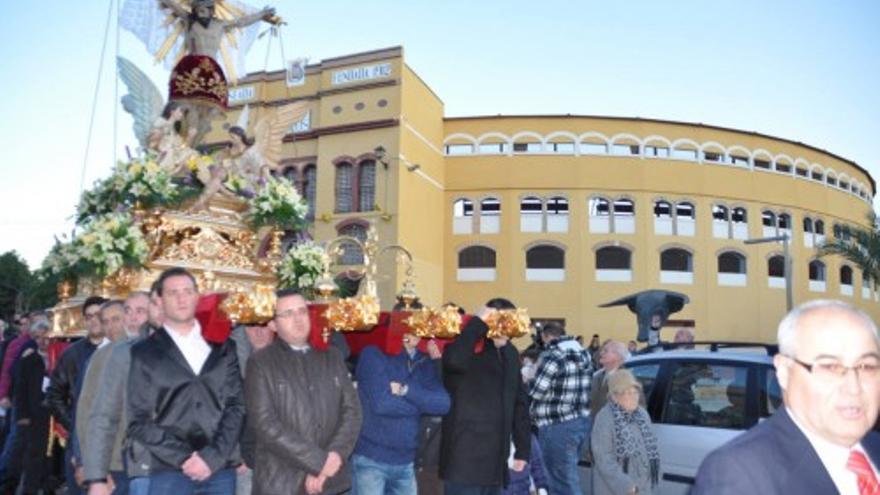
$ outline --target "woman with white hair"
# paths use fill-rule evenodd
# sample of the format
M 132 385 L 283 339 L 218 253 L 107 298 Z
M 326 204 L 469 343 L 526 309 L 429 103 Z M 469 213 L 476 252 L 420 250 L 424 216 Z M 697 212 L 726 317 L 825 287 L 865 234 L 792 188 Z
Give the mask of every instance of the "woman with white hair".
M 642 387 L 629 370 L 619 369 L 609 374 L 607 379 L 609 402 L 599 411 L 594 420 L 591 442 L 594 462 L 593 473 L 593 495 L 621 495 L 650 494 L 657 485 L 659 478 L 659 454 L 656 437 L 653 432 L 650 418 L 646 410 L 639 405 Z

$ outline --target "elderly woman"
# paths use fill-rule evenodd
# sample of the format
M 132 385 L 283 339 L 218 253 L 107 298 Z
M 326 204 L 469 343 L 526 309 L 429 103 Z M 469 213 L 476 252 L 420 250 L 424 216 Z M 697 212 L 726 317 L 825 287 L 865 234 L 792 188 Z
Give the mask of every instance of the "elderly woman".
M 609 400 L 596 416 L 594 420 L 591 442 L 594 462 L 593 473 L 593 495 L 639 495 L 650 494 L 657 484 L 659 477 L 659 456 L 656 437 L 653 432 L 649 415 L 639 404 L 642 389 L 640 384 L 628 369 L 619 369 L 610 374 L 607 379 Z

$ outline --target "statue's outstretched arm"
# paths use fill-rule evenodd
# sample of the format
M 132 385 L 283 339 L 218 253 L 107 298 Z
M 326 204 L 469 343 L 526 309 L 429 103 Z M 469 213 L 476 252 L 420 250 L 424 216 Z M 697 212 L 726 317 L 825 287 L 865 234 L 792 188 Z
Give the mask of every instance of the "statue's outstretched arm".
M 227 29 L 238 28 L 242 28 L 250 25 L 264 19 L 267 19 L 275 15 L 275 8 L 266 6 L 260 11 L 248 15 L 244 15 L 235 19 L 227 25 Z
M 161 6 L 169 9 L 177 16 L 183 18 L 187 17 L 190 13 L 185 9 L 175 0 L 159 0 Z

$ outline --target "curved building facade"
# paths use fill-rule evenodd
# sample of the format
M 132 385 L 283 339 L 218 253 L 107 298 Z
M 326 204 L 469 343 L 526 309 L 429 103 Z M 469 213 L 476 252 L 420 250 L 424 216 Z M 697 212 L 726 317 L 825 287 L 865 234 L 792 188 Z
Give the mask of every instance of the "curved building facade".
M 414 254 L 418 290 L 429 305 L 451 300 L 470 310 L 494 296 L 508 297 L 541 322 L 562 320 L 571 333 L 628 339 L 635 335 L 635 317 L 625 307 L 601 308 L 597 305 L 643 290 L 663 289 L 686 293 L 691 301 L 670 325 L 694 325 L 698 339 L 771 341 L 787 304 L 781 243 L 745 244 L 750 239 L 789 235 L 795 304 L 814 298 L 841 298 L 880 316 L 880 297 L 872 284 L 864 282 L 858 269 L 835 257 L 816 258 L 816 247 L 832 236 L 847 236 L 852 225 L 867 226 L 875 189 L 874 179 L 857 164 L 806 144 L 746 131 L 683 122 L 595 116 L 504 116 L 451 118 L 444 115 L 443 102 L 404 62 L 402 49 L 394 48 L 330 59 L 307 67 L 299 81 L 282 72 L 251 74 L 235 87 L 230 122 L 237 122 L 238 110 L 248 106 L 252 124 L 274 106 L 305 99 L 312 107 L 307 118 L 293 127 L 284 144 L 285 160 L 276 172 L 296 183 L 310 203 L 313 217 L 312 234 L 319 242 L 341 234 L 363 236 L 368 225 L 376 226 L 382 244 L 403 244 Z M 391 259 L 381 269 L 389 278 L 379 284 L 383 306 L 390 306 L 403 274 Z M 340 262 L 357 266 L 360 254 L 349 248 Z M 219 130 L 212 136 L 219 145 L 225 139 Z

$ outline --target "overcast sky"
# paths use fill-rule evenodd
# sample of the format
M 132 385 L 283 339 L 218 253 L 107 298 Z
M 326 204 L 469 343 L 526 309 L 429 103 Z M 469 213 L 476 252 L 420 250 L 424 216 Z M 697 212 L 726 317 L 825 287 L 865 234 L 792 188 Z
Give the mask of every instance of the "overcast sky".
M 287 0 L 273 3 L 289 24 L 281 32 L 287 58 L 308 57 L 313 64 L 323 59 L 397 45 L 404 46 L 406 61 L 444 101 L 447 116 L 498 114 L 588 114 L 647 117 L 705 123 L 765 133 L 807 143 L 853 160 L 880 179 L 880 2 L 874 1 L 596 1 L 350 1 L 295 2 Z M 53 244 L 53 236 L 70 231 L 86 152 L 86 140 L 108 11 L 117 7 L 108 0 L 53 0 L 46 2 L 6 2 L 0 20 L 0 96 L 3 100 L 0 170 L 0 253 L 14 248 L 35 268 Z M 124 30 L 117 45 L 114 18 L 104 59 L 94 130 L 85 171 L 86 185 L 110 172 L 114 155 L 114 56 L 119 53 L 145 69 L 160 88 L 166 87 L 168 71 L 154 64 L 141 43 Z M 121 157 L 125 145 L 136 147 L 129 117 L 120 108 L 116 116 L 116 152 Z M 265 69 L 269 37 L 257 42 L 248 57 L 248 71 Z M 275 40 L 267 60 L 270 71 L 284 66 Z

